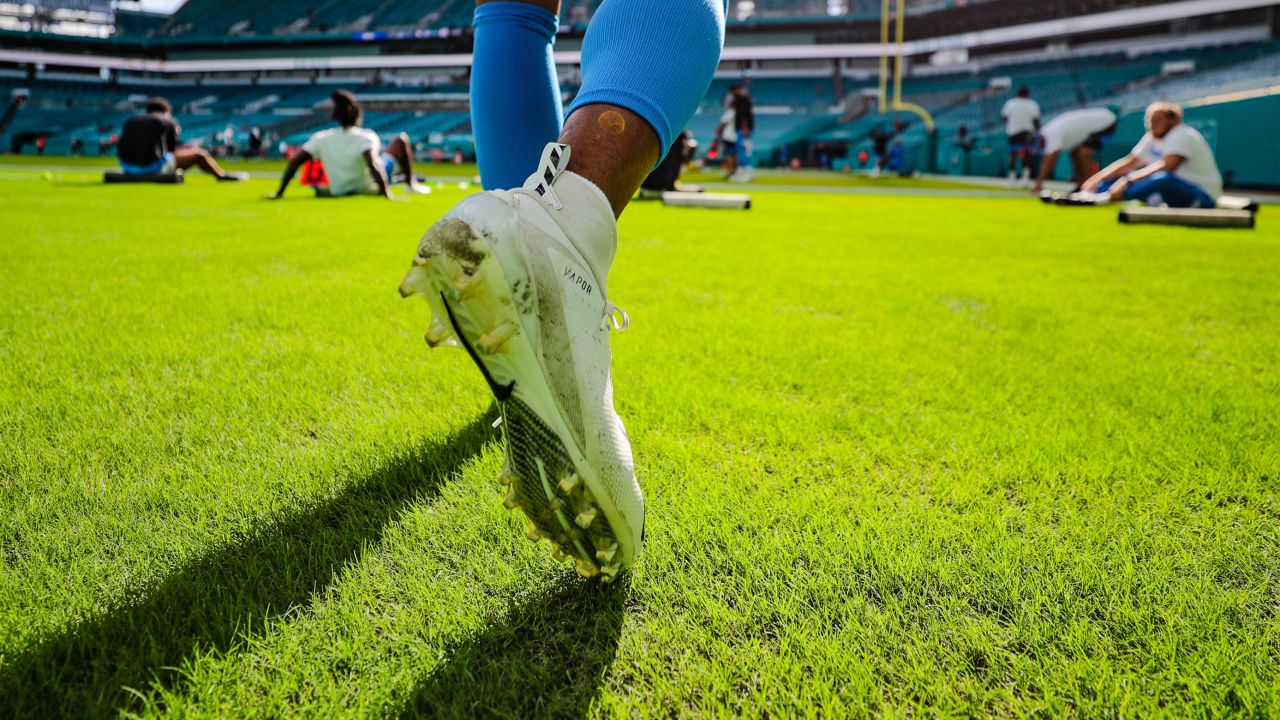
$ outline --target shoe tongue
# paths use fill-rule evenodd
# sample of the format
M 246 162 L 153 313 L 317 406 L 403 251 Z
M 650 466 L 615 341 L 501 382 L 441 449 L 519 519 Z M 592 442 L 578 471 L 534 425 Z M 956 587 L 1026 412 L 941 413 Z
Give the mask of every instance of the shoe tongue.
M 610 203 L 600 188 L 583 177 L 573 172 L 562 171 L 555 178 L 553 187 L 563 206 L 553 216 L 576 248 L 583 256 L 607 298 L 606 280 L 617 250 L 617 226 Z

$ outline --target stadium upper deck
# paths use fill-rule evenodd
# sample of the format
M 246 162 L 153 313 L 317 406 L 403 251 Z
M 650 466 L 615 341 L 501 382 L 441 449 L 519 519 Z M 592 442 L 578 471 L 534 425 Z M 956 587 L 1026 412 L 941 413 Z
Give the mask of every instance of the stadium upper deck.
M 427 4 L 397 2 L 393 0 L 353 0 L 349 2 L 256 2 L 252 0 L 189 0 L 171 16 L 124 10 L 111 10 L 111 4 L 98 3 L 91 13 L 81 0 L 46 0 L 32 4 L 0 4 L 0 30 L 28 34 L 68 33 L 114 40 L 115 46 L 165 48 L 210 44 L 216 45 L 351 40 L 353 36 L 365 41 L 443 39 L 465 36 L 470 29 L 473 0 L 443 0 Z M 909 37 L 925 38 L 1174 2 L 1178 0 L 1044 0 L 1034 3 L 1023 0 L 905 0 L 911 22 Z M 873 42 L 878 40 L 881 0 L 730 0 L 728 19 L 731 33 L 768 31 L 783 28 L 824 28 L 820 42 Z M 601 0 L 564 0 L 561 13 L 562 35 L 580 35 Z M 78 9 L 53 11 L 63 5 Z

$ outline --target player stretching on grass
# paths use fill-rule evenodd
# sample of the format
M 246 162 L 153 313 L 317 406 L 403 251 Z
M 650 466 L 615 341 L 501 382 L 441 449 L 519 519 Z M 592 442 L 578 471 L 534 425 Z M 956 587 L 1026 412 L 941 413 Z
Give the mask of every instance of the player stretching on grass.
M 1036 194 L 1042 193 L 1046 178 L 1053 172 L 1061 154 L 1066 151 L 1071 159 L 1075 183 L 1083 184 L 1092 174 L 1094 154 L 1101 149 L 1107 138 L 1114 134 L 1117 124 L 1117 112 L 1108 108 L 1092 108 L 1068 111 L 1056 117 L 1043 126 L 1040 133 L 1044 141 L 1044 154 L 1033 189 Z
M 1071 195 L 1069 200 L 1076 204 L 1103 204 L 1125 200 L 1138 200 L 1148 205 L 1178 208 L 1215 208 L 1222 191 L 1222 178 L 1212 151 L 1200 132 L 1184 123 L 1181 108 L 1174 103 L 1158 102 L 1147 107 L 1145 120 L 1148 131 L 1128 155 L 1113 163 L 1086 181 L 1081 192 Z
M 344 90 L 337 90 L 332 95 L 333 106 L 332 117 L 340 126 L 314 133 L 285 168 L 278 190 L 269 197 L 274 200 L 282 197 L 295 174 L 304 163 L 313 159 L 322 162 L 329 184 L 317 188 L 316 195 L 333 197 L 357 194 L 375 194 L 394 199 L 389 187 L 397 164 L 404 173 L 406 186 L 411 192 L 426 194 L 430 190 L 417 182 L 413 170 L 413 153 L 408 136 L 401 132 L 383 151 L 378 134 L 361 126 L 364 111 L 354 95 Z
M 117 152 L 122 171 L 128 175 L 147 175 L 170 174 L 196 166 L 213 175 L 220 181 L 241 181 L 247 179 L 246 173 L 229 173 L 223 170 L 208 152 L 198 147 L 179 145 L 180 127 L 172 116 L 170 103 L 162 98 L 153 98 L 146 103 L 146 114 L 134 116 L 124 123 L 117 148 Z
M 558 0 L 480 1 L 475 12 L 475 43 L 471 101 L 481 178 L 488 191 L 465 199 L 426 232 L 400 292 L 425 296 L 433 312 L 428 344 L 460 344 L 476 363 L 502 406 L 507 455 L 501 481 L 510 488 L 504 504 L 521 508 L 531 521 L 530 538 L 550 538 L 558 556 L 573 556 L 579 573 L 609 581 L 638 557 L 643 537 L 644 499 L 635 477 L 629 440 L 613 405 L 608 330 L 626 328 L 627 316 L 609 301 L 606 281 L 617 247 L 616 218 L 694 112 L 709 87 L 719 61 L 724 32 L 724 0 L 605 0 L 592 20 L 582 48 L 582 85 L 563 125 L 559 86 L 551 51 L 557 26 Z

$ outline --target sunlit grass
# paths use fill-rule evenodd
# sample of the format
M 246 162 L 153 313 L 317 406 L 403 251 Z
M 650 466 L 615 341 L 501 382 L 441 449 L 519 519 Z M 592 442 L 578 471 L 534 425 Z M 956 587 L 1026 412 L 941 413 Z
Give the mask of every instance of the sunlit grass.
M 426 306 L 401 300 L 395 290 L 422 231 L 464 193 L 455 186 L 400 204 L 375 199 L 262 201 L 271 181 L 222 186 L 194 175 L 184 187 L 104 187 L 90 174 L 0 174 L 0 560 L 0 717 L 179 715 L 198 717 L 733 715 L 752 717 L 914 715 L 1125 717 L 1279 715 L 1280 612 L 1280 234 L 1264 212 L 1256 232 L 1117 226 L 1113 210 L 1052 208 L 1028 201 L 758 194 L 750 212 L 674 209 L 638 202 L 624 215 L 611 299 L 631 314 L 630 332 L 614 336 L 615 384 L 649 502 L 646 554 L 628 581 L 601 591 L 525 539 L 519 518 L 503 510 L 495 482 L 502 458 L 486 388 L 462 352 L 425 349 Z

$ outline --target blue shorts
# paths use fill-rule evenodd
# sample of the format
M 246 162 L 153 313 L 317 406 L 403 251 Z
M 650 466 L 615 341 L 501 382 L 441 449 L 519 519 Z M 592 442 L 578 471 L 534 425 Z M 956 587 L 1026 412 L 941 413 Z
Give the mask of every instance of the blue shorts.
M 737 129 L 738 137 L 738 141 L 736 144 L 736 152 L 740 166 L 746 166 L 750 165 L 751 159 L 748 149 L 751 137 L 751 131 Z
M 1026 131 L 1007 136 L 1008 150 L 1010 154 L 1019 153 L 1027 153 L 1033 151 L 1036 144 L 1036 133 L 1029 131 Z
M 396 166 L 396 162 L 393 156 L 388 153 L 385 152 L 381 153 L 381 158 L 388 182 L 394 175 Z
M 120 164 L 122 172 L 127 175 L 150 175 L 166 173 L 173 173 L 176 169 L 176 161 L 173 152 L 166 152 L 163 156 L 152 163 L 147 165 L 134 165 L 121 161 Z

